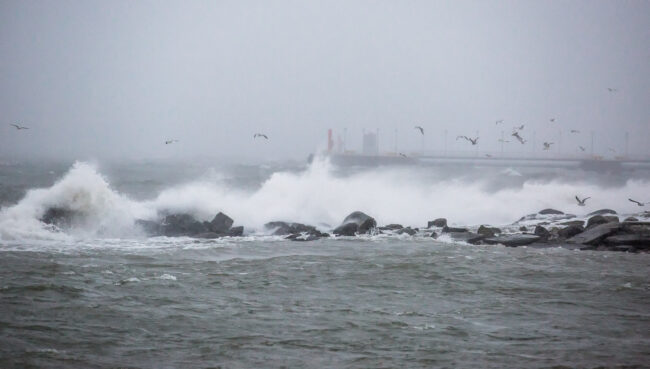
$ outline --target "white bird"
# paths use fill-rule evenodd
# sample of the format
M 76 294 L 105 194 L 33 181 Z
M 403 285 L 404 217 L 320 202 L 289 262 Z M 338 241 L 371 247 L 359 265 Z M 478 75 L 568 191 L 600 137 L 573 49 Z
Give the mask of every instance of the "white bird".
M 18 130 L 30 129 L 28 127 L 20 126 L 16 124 L 11 124 L 9 125 L 13 126 Z
M 477 145 L 477 144 L 479 137 L 477 137 L 473 139 L 466 136 L 457 136 L 456 140 L 459 140 L 457 139 L 462 138 L 470 142 L 471 142 L 472 145 Z
M 647 202 L 643 203 L 632 199 L 630 198 L 628 198 L 629 201 L 637 204 L 637 205 L 642 207 L 649 202 Z
M 551 145 L 555 144 L 552 142 L 544 142 L 543 145 L 543 150 L 549 150 Z
M 179 142 L 179 140 L 173 139 L 171 140 L 166 140 L 165 143 L 167 145 L 177 142 Z
M 525 144 L 526 140 L 525 140 L 520 136 L 518 132 L 513 132 L 512 135 L 514 137 L 522 144 Z
M 419 130 L 422 135 L 424 135 L 424 131 L 423 127 L 419 126 L 415 126 L 414 128 Z
M 587 199 L 590 199 L 590 197 L 587 197 L 581 200 L 576 194 L 575 198 L 577 201 L 579 206 L 583 206 L 587 205 L 585 203 Z
M 255 133 L 253 137 L 253 138 L 262 137 L 268 140 L 268 136 L 265 134 L 259 133 Z

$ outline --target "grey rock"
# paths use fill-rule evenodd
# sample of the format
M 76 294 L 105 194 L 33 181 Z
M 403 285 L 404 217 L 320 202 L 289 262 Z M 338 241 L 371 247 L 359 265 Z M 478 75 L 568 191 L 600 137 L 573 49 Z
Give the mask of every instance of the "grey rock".
M 481 242 L 485 237 L 484 235 L 481 235 L 477 233 L 467 232 L 452 232 L 448 235 L 455 241 L 459 241 L 466 242 L 470 244 L 480 244 Z
M 639 221 L 638 218 L 634 217 L 628 217 L 624 219 L 624 222 L 637 222 Z
M 519 229 L 519 231 L 524 232 L 526 232 L 528 230 L 527 227 L 523 226 L 522 225 Z
M 540 211 L 539 210 L 539 214 L 546 215 L 552 214 L 555 215 L 560 215 L 564 214 L 564 212 L 557 210 L 548 208 Z
M 448 233 L 455 232 L 459 233 L 464 232 L 468 232 L 468 229 L 466 228 L 456 227 L 452 227 L 444 226 L 442 230 L 443 233 Z
M 567 240 L 567 243 L 581 244 L 596 245 L 609 236 L 613 234 L 618 231 L 622 226 L 618 223 L 604 223 L 591 228 L 589 228 L 583 232 L 572 237 Z
M 428 224 L 427 228 L 429 228 L 433 226 L 439 227 L 443 227 L 447 226 L 447 219 L 445 218 L 438 218 L 436 219 L 428 222 Z
M 594 216 L 593 216 L 588 219 L 586 228 L 588 229 L 598 225 L 608 223 L 607 219 L 605 219 L 605 217 L 601 215 L 596 215 Z
M 568 226 L 577 225 L 581 227 L 584 227 L 585 222 L 581 220 L 572 220 L 574 221 L 569 221 L 560 223 L 560 225 Z
M 492 237 L 498 234 L 502 233 L 500 229 L 495 227 L 489 227 L 482 225 L 478 228 L 477 233 L 486 237 Z
M 604 218 L 607 222 L 618 222 L 620 221 L 618 217 L 619 216 L 609 216 L 605 215 Z
M 303 232 L 309 232 L 317 230 L 315 227 L 299 223 L 291 223 L 279 221 L 275 221 L 273 222 L 269 222 L 264 225 L 266 229 L 274 230 L 273 235 L 282 235 L 295 234 Z
M 163 235 L 171 237 L 180 236 L 191 236 L 209 231 L 204 223 L 198 221 L 192 216 L 188 214 L 183 213 L 179 214 L 172 214 L 165 217 L 161 223 L 162 233 Z
M 650 248 L 650 234 L 620 234 L 607 237 L 604 242 L 609 245 L 628 245 L 633 246 L 639 249 L 645 249 Z
M 355 236 L 359 227 L 356 223 L 349 223 L 341 225 L 333 230 L 333 233 L 338 236 Z
M 482 241 L 488 244 L 502 244 L 509 247 L 525 246 L 537 242 L 542 238 L 540 236 L 528 234 L 511 234 L 509 235 L 503 235 L 496 237 L 492 237 L 486 238 Z
M 439 235 L 435 232 L 432 232 L 430 235 L 431 238 L 437 238 L 438 236 Z
M 219 212 L 213 219 L 213 220 L 208 223 L 207 227 L 211 232 L 220 233 L 225 233 L 231 228 L 233 223 L 233 219 L 221 212 Z
M 80 213 L 76 211 L 68 209 L 57 207 L 52 207 L 47 209 L 47 210 L 41 218 L 41 221 L 46 224 L 54 225 L 60 228 L 68 228 L 72 226 L 74 219 L 80 217 Z
M 550 236 L 551 234 L 547 229 L 540 225 L 538 225 L 535 227 L 534 234 L 538 236 L 543 240 L 547 240 Z
M 351 223 L 357 224 L 357 228 L 356 232 L 360 234 L 370 233 L 372 229 L 376 228 L 377 224 L 374 218 L 360 211 L 355 211 L 347 216 L 342 223 L 344 225 Z
M 235 237 L 240 237 L 243 235 L 244 227 L 242 226 L 237 226 L 229 229 L 225 234 L 226 236 Z
M 589 216 L 600 215 L 609 214 L 613 214 L 613 215 L 617 214 L 617 212 L 611 209 L 601 209 L 597 210 L 586 215 Z
M 402 235 L 400 234 L 405 234 L 405 233 L 411 236 L 415 235 L 417 232 L 416 230 L 412 229 L 409 227 L 405 228 L 403 228 L 397 231 L 397 234 Z
M 572 237 L 583 232 L 584 230 L 583 226 L 577 225 L 571 225 L 566 227 L 559 230 L 558 231 L 558 236 L 562 238 L 567 239 Z

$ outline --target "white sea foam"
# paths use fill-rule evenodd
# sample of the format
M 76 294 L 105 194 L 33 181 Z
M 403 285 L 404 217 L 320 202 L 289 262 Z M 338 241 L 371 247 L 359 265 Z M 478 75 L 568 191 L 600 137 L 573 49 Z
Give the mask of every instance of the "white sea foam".
M 336 175 L 327 160 L 316 160 L 303 172 L 276 172 L 257 189 L 249 191 L 231 187 L 216 175 L 198 181 L 190 179 L 184 184 L 164 190 L 148 201 L 135 201 L 113 190 L 107 181 L 90 163 L 77 163 L 57 182 L 50 188 L 30 190 L 18 204 L 0 210 L 0 240 L 42 239 L 66 241 L 70 238 L 130 238 L 138 234 L 134 223 L 136 219 L 154 219 L 161 211 L 188 212 L 203 220 L 208 220 L 220 210 L 232 217 L 237 225 L 244 225 L 249 234 L 260 234 L 266 222 L 280 220 L 312 224 L 328 229 L 338 225 L 345 216 L 354 210 L 361 210 L 375 217 L 379 224 L 397 223 L 423 227 L 429 219 L 446 216 L 451 224 L 468 225 L 488 224 L 497 225 L 509 224 L 522 216 L 549 207 L 580 215 L 599 208 L 612 208 L 624 214 L 638 212 L 640 208 L 627 201 L 628 197 L 644 199 L 650 191 L 650 183 L 644 180 L 630 180 L 617 187 L 603 187 L 585 180 L 555 181 L 521 180 L 522 184 L 495 189 L 485 180 L 461 178 L 435 179 L 425 173 L 437 170 L 426 168 L 379 169 L 346 175 Z M 58 232 L 38 221 L 49 207 L 61 207 L 79 212 L 83 217 L 70 231 Z M 573 197 L 577 194 L 591 197 L 586 207 L 578 207 Z

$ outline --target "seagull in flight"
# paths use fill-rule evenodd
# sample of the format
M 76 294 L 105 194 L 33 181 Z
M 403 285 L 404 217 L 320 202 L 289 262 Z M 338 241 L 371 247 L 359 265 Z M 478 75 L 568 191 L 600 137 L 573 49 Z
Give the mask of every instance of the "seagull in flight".
M 13 126 L 18 130 L 30 129 L 28 127 L 20 126 L 16 124 L 11 124 L 9 125 Z
M 587 199 L 590 199 L 590 197 L 587 197 L 581 200 L 576 194 L 575 198 L 577 201 L 579 206 L 583 206 L 587 205 L 585 203 Z
M 579 146 L 580 150 L 584 152 L 586 150 L 583 146 Z
M 513 127 L 513 131 L 519 131 L 524 129 L 524 124 L 521 124 L 523 125 L 517 127 Z
M 610 93 L 614 93 L 619 91 L 617 89 L 608 87 L 609 88 L 607 88 Z
M 549 121 L 551 122 L 555 122 L 556 120 L 556 118 L 550 118 Z
M 398 152 L 399 156 L 406 158 L 407 158 L 407 155 L 404 154 L 400 152 L 399 154 Z
M 499 119 L 501 120 L 498 120 L 494 123 L 497 125 L 503 123 L 503 119 Z
M 519 134 L 519 132 L 513 132 L 511 136 L 515 137 L 521 144 L 525 144 L 526 140 L 523 139 Z
M 630 198 L 628 198 L 629 201 L 637 204 L 637 205 L 642 207 L 646 205 L 644 204 L 648 204 L 648 202 L 643 203 L 632 199 Z
M 492 158 L 492 155 L 488 154 L 486 154 L 484 155 L 488 158 Z
M 253 137 L 254 139 L 258 137 L 262 137 L 267 140 L 268 140 L 268 136 L 265 134 L 259 133 L 255 133 Z
M 167 145 L 177 142 L 179 142 L 179 140 L 175 139 L 171 139 L 173 140 L 166 140 L 165 143 Z
M 415 126 L 414 129 L 418 129 L 422 135 L 424 135 L 424 131 L 423 127 L 419 126 Z
M 499 139 L 498 142 L 506 143 L 510 143 L 510 142 L 509 140 Z
M 457 136 L 456 140 L 459 140 L 457 139 L 462 138 L 470 142 L 471 142 L 472 145 L 477 145 L 477 144 L 479 137 L 477 137 L 473 139 L 466 136 Z
M 571 132 L 569 133 L 580 133 L 580 131 L 578 130 L 573 129 L 569 131 Z
M 555 144 L 552 142 L 544 142 L 543 145 L 543 150 L 549 150 L 551 145 Z

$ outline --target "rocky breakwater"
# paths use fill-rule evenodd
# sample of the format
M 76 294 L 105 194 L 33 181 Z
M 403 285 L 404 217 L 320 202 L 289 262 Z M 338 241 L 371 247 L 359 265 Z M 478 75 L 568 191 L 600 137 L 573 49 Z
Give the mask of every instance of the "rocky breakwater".
M 166 215 L 157 220 L 137 220 L 135 224 L 149 236 L 186 237 L 203 238 L 210 239 L 229 236 L 231 237 L 242 236 L 244 230 L 243 226 L 237 226 L 233 227 L 234 220 L 220 211 L 210 222 L 204 221 L 199 221 L 190 214 L 184 213 Z

